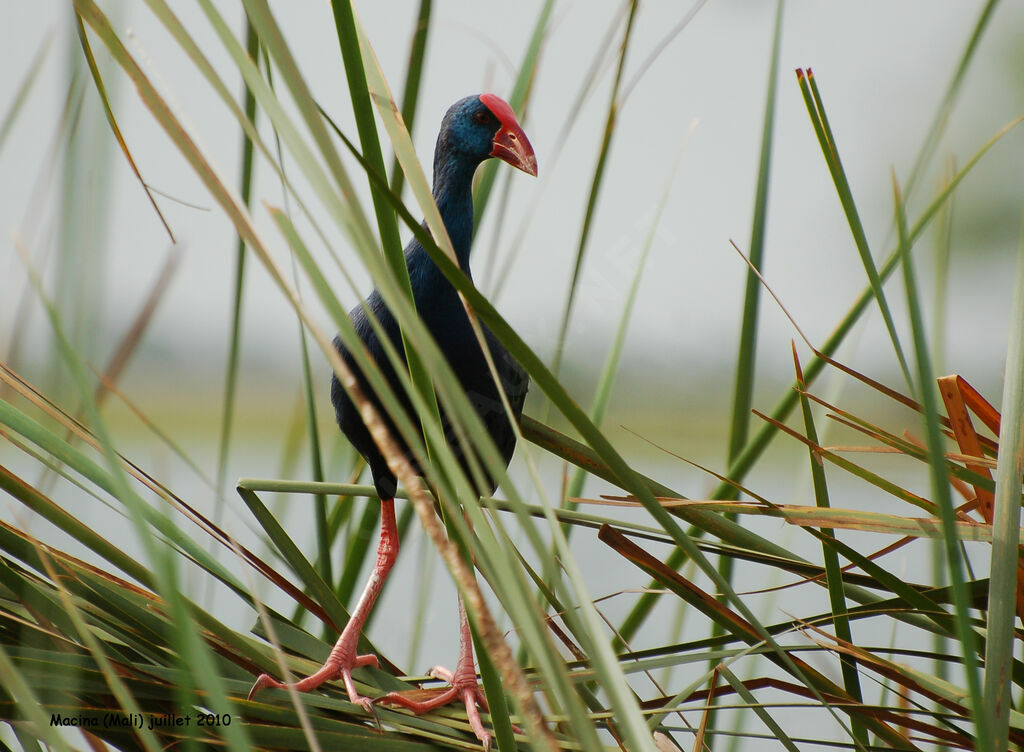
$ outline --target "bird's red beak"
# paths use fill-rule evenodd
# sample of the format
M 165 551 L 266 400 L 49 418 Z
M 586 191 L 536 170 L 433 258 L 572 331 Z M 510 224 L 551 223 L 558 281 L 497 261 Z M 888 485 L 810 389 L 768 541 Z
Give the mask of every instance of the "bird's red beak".
M 532 146 L 518 122 L 510 105 L 498 96 L 488 93 L 479 95 L 480 101 L 493 113 L 500 123 L 500 127 L 494 137 L 491 156 L 499 158 L 514 167 L 534 176 L 538 175 L 537 162 Z

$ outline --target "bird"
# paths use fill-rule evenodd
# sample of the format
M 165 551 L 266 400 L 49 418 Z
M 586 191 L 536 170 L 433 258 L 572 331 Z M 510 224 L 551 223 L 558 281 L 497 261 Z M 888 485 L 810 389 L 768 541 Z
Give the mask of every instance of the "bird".
M 394 506 L 397 482 L 356 407 L 334 373 L 331 382 L 331 397 L 340 430 L 366 461 L 381 505 L 381 526 L 377 560 L 363 592 L 330 655 L 318 672 L 289 685 L 264 673 L 258 677 L 248 697 L 267 687 L 312 691 L 328 681 L 342 679 L 350 699 L 372 714 L 375 701 L 397 704 L 419 714 L 462 699 L 476 737 L 489 749 L 490 735 L 483 726 L 477 705 L 487 711 L 487 703 L 477 683 L 472 639 L 464 605 L 459 599 L 460 650 L 454 672 L 436 666 L 430 674 L 449 682 L 450 688 L 427 701 L 416 702 L 394 692 L 375 700 L 359 695 L 351 676 L 354 667 L 380 665 L 376 654 L 357 654 L 358 637 L 396 559 L 399 545 Z M 451 105 L 442 120 L 434 152 L 432 193 L 462 271 L 472 280 L 469 260 L 474 224 L 472 185 L 476 169 L 485 161 L 495 157 L 532 176 L 538 175 L 535 153 L 510 104 L 492 92 L 467 96 Z M 441 351 L 508 466 L 514 451 L 517 436 L 459 294 L 414 237 L 403 250 L 417 312 Z M 376 288 L 349 315 L 359 339 L 416 426 L 420 423 L 366 311 L 370 311 L 404 362 L 404 352 L 399 325 Z M 481 329 L 515 422 L 520 420 L 529 384 L 528 374 L 488 328 Z M 418 474 L 423 471 L 350 352 L 336 336 L 333 344 Z M 470 447 L 463 447 L 441 411 L 445 439 L 465 470 Z M 489 475 L 482 493 L 493 493 L 498 483 Z

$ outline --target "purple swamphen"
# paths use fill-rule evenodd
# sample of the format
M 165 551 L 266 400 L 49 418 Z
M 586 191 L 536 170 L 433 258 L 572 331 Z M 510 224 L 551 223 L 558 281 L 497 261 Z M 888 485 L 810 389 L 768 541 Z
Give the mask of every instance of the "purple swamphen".
M 469 259 L 473 228 L 472 179 L 478 165 L 494 156 L 536 177 L 538 169 L 534 152 L 511 107 L 495 94 L 465 97 L 450 107 L 442 122 L 434 155 L 433 194 L 462 270 L 470 277 Z M 457 291 L 446 279 L 415 238 L 404 249 L 417 311 L 440 347 L 507 464 L 515 448 L 515 433 Z M 340 429 L 368 463 L 382 506 L 380 539 L 376 565 L 345 629 L 321 669 L 291 686 L 300 691 L 310 691 L 331 680 L 342 679 L 351 700 L 372 712 L 372 700 L 357 693 L 350 671 L 357 666 L 379 665 L 375 654 L 357 655 L 358 636 L 396 558 L 399 546 L 394 511 L 396 480 L 356 408 L 336 377 L 332 379 L 331 395 Z M 488 707 L 477 683 L 469 624 L 460 599 L 460 651 L 454 673 L 437 666 L 431 673 L 450 682 L 452 687 L 427 702 L 416 702 L 393 692 L 380 699 L 422 713 L 462 698 L 475 734 L 488 747 L 490 736 L 483 726 L 476 705 Z M 528 386 L 528 375 L 486 327 L 484 336 L 516 421 L 521 415 Z M 411 402 L 403 391 L 361 304 L 349 314 L 359 338 L 417 425 Z M 336 337 L 335 346 L 417 470 L 419 466 L 349 352 Z M 398 324 L 375 288 L 365 302 L 398 352 L 404 354 Z M 465 450 L 446 422 L 444 435 L 455 454 L 465 466 Z M 288 686 L 263 673 L 258 677 L 248 697 L 265 687 L 283 688 Z M 492 493 L 496 485 L 492 479 L 482 493 Z

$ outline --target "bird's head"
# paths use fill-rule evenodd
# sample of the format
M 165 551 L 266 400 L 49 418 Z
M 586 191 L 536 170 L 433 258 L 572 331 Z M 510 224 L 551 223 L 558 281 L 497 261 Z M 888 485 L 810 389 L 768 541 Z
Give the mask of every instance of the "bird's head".
M 468 96 L 451 106 L 443 119 L 437 146 L 450 155 L 481 162 L 490 157 L 496 157 L 533 176 L 537 176 L 537 163 L 534 151 L 508 103 L 493 93 Z

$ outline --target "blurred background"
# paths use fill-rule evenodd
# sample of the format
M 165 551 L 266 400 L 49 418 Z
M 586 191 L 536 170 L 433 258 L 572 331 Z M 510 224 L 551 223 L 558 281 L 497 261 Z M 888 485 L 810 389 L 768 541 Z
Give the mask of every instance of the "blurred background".
M 38 76 L 10 130 L 0 139 L 0 357 L 30 380 L 76 405 L 19 247 L 59 305 L 76 348 L 101 369 L 141 310 L 170 256 L 178 259 L 150 324 L 118 384 L 123 395 L 189 455 L 203 474 L 190 470 L 121 400 L 111 399 L 105 411 L 121 449 L 145 467 L 160 469 L 181 496 L 210 511 L 222 498 L 227 526 L 244 538 L 248 514 L 231 491 L 235 477 L 308 477 L 309 461 L 295 443 L 304 417 L 296 315 L 258 264 L 249 264 L 243 306 L 241 372 L 226 487 L 214 490 L 234 274 L 235 231 L 97 43 L 96 49 L 127 145 L 178 241 L 171 242 L 113 139 L 84 65 L 68 3 L 4 3 L 0 28 L 0 110 L 9 111 L 27 74 Z M 724 471 L 745 266 L 728 241 L 749 247 L 775 5 L 724 0 L 707 4 L 645 3 L 638 13 L 623 78 L 621 109 L 586 251 L 561 374 L 580 404 L 588 405 L 660 200 L 669 191 L 643 276 L 605 429 L 636 466 L 690 497 L 702 498 L 717 481 L 648 443 Z M 796 67 L 813 67 L 876 261 L 894 248 L 891 170 L 905 182 L 982 8 L 979 2 L 818 3 L 793 1 L 785 3 L 764 271 L 766 279 L 811 341 L 821 344 L 867 284 L 865 276 L 793 74 Z M 552 359 L 612 89 L 625 4 L 619 3 L 556 2 L 523 123 L 539 159 L 538 179 L 503 170 L 474 251 L 474 278 L 537 353 Z M 998 405 L 1024 180 L 1024 134 L 1014 131 L 994 147 L 955 193 L 948 279 L 943 278 L 933 231 L 914 248 L 940 372 L 958 372 Z M 429 169 L 437 126 L 449 103 L 483 89 L 508 97 L 542 3 L 435 2 L 414 137 L 421 160 Z M 988 25 L 934 159 L 907 202 L 911 221 L 931 202 L 952 159 L 960 166 L 1024 108 L 1024 4 L 1003 2 Z M 237 184 L 242 144 L 233 119 L 141 2 L 104 2 L 116 28 L 131 30 L 137 55 L 230 184 Z M 325 2 L 271 2 L 318 101 L 347 134 L 356 133 L 335 34 Z M 755 406 L 767 412 L 792 380 L 792 326 L 767 296 L 761 307 Z M 356 4 L 392 89 L 400 94 L 418 2 Z M 779 437 L 749 484 L 779 502 L 810 503 L 805 451 Z M 847 341 L 838 359 L 906 392 L 881 316 L 874 311 Z M 328 478 L 340 481 L 348 460 L 327 399 L 329 367 L 314 353 L 321 431 L 332 451 Z M 282 265 L 289 251 L 259 205 L 283 203 L 279 180 L 256 164 L 253 213 Z M 234 68 L 194 3 L 173 3 L 174 10 L 219 71 Z M 370 290 L 353 262 L 354 290 L 338 272 L 334 287 L 349 308 Z M 818 390 L 849 407 L 864 397 L 845 380 L 824 381 Z M 899 332 L 910 331 L 898 274 L 887 287 Z M 875 416 L 894 431 L 919 426 L 911 412 Z M 563 478 L 560 464 L 547 462 L 543 481 L 557 498 Z M 1 445 L 0 463 L 35 467 L 8 444 Z M 408 636 L 398 628 L 374 638 L 384 647 L 403 645 Z M 452 660 L 456 642 L 440 635 L 437 657 Z M 297 540 L 305 508 L 287 511 Z M 454 626 L 454 609 L 445 608 L 430 621 Z M 234 627 L 252 624 L 250 613 L 223 616 Z M 535 393 L 526 412 L 543 417 L 546 407 Z M 870 508 L 874 492 L 856 486 L 857 502 Z M 417 560 L 410 555 L 398 578 L 411 580 Z M 582 556 L 600 557 L 592 542 L 578 540 Z M 612 579 L 596 597 L 633 584 Z M 335 253 L 346 259 L 344 240 L 332 237 Z M 607 491 L 606 484 L 590 482 L 588 496 Z M 767 530 L 787 531 L 780 523 L 756 522 Z M 118 524 L 96 511 L 95 524 Z M 0 519 L 16 513 L 0 502 Z M 356 181 L 368 207 L 366 183 Z

